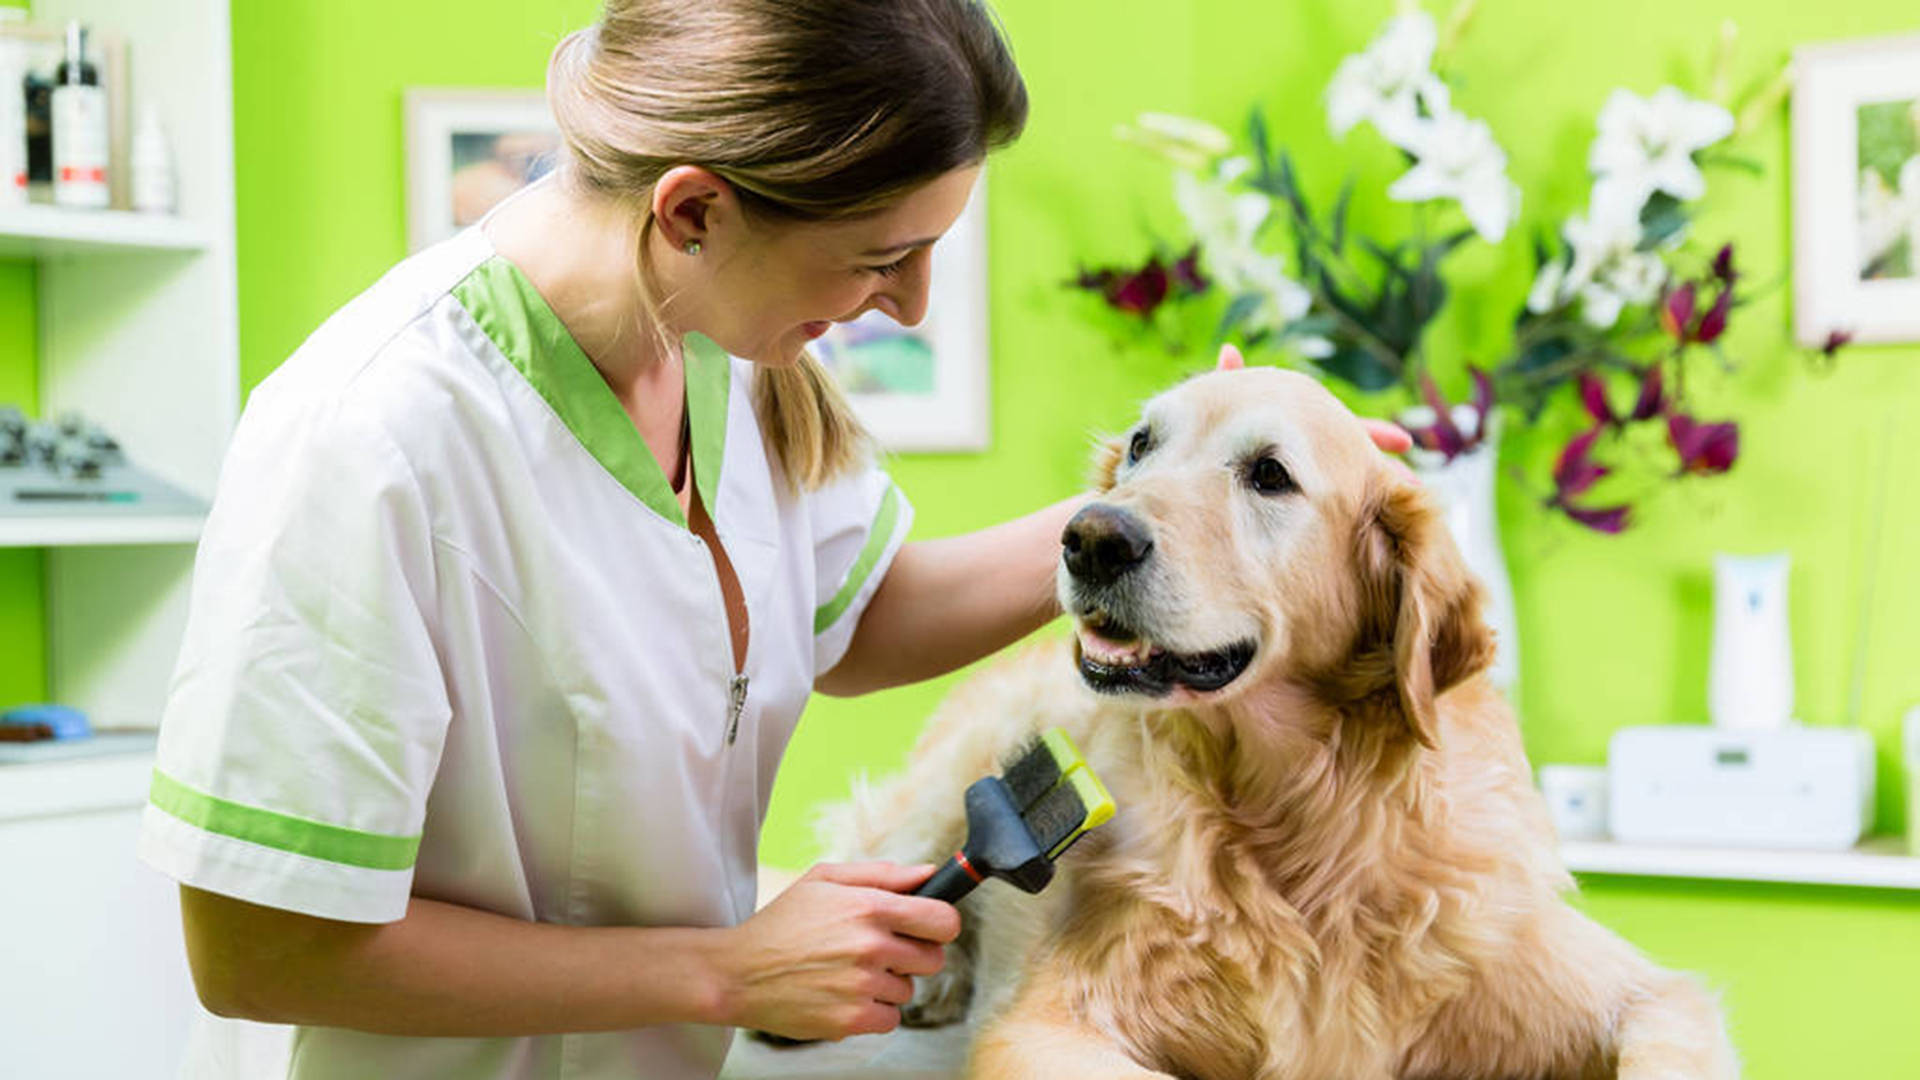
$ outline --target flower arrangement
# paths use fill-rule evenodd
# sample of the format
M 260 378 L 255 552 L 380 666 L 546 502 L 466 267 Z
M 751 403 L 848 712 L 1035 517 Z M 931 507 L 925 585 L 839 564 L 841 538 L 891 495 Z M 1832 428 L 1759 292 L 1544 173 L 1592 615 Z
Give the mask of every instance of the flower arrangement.
M 1696 417 L 1687 395 L 1689 370 L 1706 361 L 1732 369 L 1720 345 L 1736 312 L 1753 300 L 1729 243 L 1701 255 L 1690 234 L 1708 190 L 1703 166 L 1757 167 L 1730 154 L 1728 140 L 1757 128 L 1786 95 L 1786 72 L 1734 105 L 1727 91 L 1734 31 L 1723 31 L 1708 100 L 1664 86 L 1647 97 L 1616 89 L 1600 112 L 1588 163 L 1593 180 L 1588 205 L 1533 243 L 1537 272 L 1526 297 L 1516 297 L 1512 340 L 1487 351 L 1502 357 L 1489 367 L 1437 373 L 1423 343 L 1428 327 L 1449 300 L 1448 260 L 1466 245 L 1503 245 L 1519 214 L 1522 192 L 1508 174 L 1508 159 L 1487 123 L 1455 109 L 1445 59 L 1473 15 L 1475 0 L 1459 0 L 1443 26 L 1419 7 L 1405 4 L 1367 48 L 1341 61 L 1324 96 L 1329 126 L 1338 139 L 1367 126 L 1398 151 L 1406 169 L 1385 189 L 1389 200 L 1410 205 L 1406 236 L 1370 237 L 1351 227 L 1352 177 L 1324 212 L 1310 204 L 1291 154 L 1275 143 L 1260 111 L 1252 112 L 1244 147 L 1204 121 L 1159 114 L 1145 114 L 1118 134 L 1164 157 L 1173 168 L 1173 198 L 1196 242 L 1183 255 L 1157 254 L 1139 267 L 1084 270 L 1069 282 L 1177 345 L 1173 311 L 1208 300 L 1222 307 L 1214 335 L 1252 350 L 1270 349 L 1370 397 L 1415 435 L 1417 463 L 1442 465 L 1487 444 L 1500 408 L 1535 420 L 1552 399 L 1576 396 L 1590 423 L 1563 447 L 1540 503 L 1585 527 L 1610 534 L 1628 527 L 1632 503 L 1593 504 L 1595 484 L 1615 470 L 1600 454 L 1647 465 L 1658 456 L 1627 452 L 1657 428 L 1669 465 L 1650 465 L 1659 479 L 1724 474 L 1739 456 L 1738 424 Z M 1472 388 L 1465 401 L 1449 403 L 1438 384 L 1465 376 Z M 1839 335 L 1823 351 L 1830 357 L 1845 341 Z

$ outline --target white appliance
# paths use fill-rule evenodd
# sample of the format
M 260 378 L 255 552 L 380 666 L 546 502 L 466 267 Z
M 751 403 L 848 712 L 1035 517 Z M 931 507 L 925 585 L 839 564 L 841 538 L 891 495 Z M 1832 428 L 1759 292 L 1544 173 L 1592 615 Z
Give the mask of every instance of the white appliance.
M 1713 725 L 1724 728 L 1778 728 L 1792 722 L 1794 695 L 1787 603 L 1789 556 L 1783 553 L 1763 556 L 1714 556 L 1714 623 L 1710 661 L 1709 714 Z
M 1875 787 L 1873 742 L 1865 731 L 1855 728 L 1813 728 L 1796 725 L 1764 730 L 1733 730 L 1717 727 L 1686 725 L 1626 728 L 1614 733 L 1608 749 L 1608 828 L 1616 841 L 1628 843 L 1825 850 L 1849 850 L 1871 828 Z

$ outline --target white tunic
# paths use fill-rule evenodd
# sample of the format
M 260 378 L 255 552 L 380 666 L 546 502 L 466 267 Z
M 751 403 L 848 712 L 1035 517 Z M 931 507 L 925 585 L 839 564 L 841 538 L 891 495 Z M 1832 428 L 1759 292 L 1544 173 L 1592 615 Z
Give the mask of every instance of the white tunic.
M 694 481 L 739 579 L 752 629 L 743 672 L 736 673 L 720 581 L 705 543 L 688 530 L 668 482 L 612 392 L 529 282 L 474 228 L 405 262 L 335 315 L 253 394 L 234 437 L 197 557 L 188 629 L 164 716 L 140 853 L 158 870 L 197 888 L 325 918 L 377 923 L 402 918 L 411 894 L 557 925 L 723 927 L 753 910 L 757 842 L 777 764 L 817 675 L 834 666 L 909 528 L 911 510 L 883 473 L 869 467 L 814 493 L 793 492 L 771 461 L 752 407 L 752 367 L 695 334 L 685 344 Z M 270 1071 L 237 1060 L 244 1024 L 206 1019 L 184 1074 L 196 1078 L 713 1078 L 727 1052 L 729 1029 L 684 1024 L 617 1033 L 498 1039 L 399 1038 L 317 1027 L 282 1028 Z

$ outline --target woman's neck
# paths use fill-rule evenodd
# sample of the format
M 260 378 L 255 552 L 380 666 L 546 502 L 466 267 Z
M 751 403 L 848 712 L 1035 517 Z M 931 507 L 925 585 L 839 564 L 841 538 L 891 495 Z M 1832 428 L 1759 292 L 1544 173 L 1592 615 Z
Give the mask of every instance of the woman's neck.
M 616 392 L 625 399 L 627 388 L 642 389 L 657 373 L 677 368 L 641 304 L 637 283 L 635 222 L 630 208 L 586 194 L 559 175 L 550 176 L 502 207 L 485 226 L 495 249 L 523 272 Z

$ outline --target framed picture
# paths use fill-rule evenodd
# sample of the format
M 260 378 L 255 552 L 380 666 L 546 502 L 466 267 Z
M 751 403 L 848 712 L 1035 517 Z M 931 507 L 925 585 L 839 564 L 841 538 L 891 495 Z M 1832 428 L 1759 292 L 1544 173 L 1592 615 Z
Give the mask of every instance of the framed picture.
M 1792 112 L 1795 315 L 1796 336 L 1803 345 L 1820 346 L 1831 331 L 1846 331 L 1862 342 L 1920 341 L 1920 35 L 1803 48 L 1795 52 L 1796 82 Z
M 404 96 L 409 250 L 417 251 L 449 237 L 478 220 L 501 199 L 552 170 L 561 148 L 561 138 L 541 90 L 409 89 Z
M 884 448 L 897 451 L 982 451 L 989 446 L 985 182 L 982 178 L 961 216 L 933 248 L 928 313 L 920 325 L 906 329 L 875 310 L 852 322 L 835 327 L 812 344 L 813 351 L 846 391 L 858 415 Z

